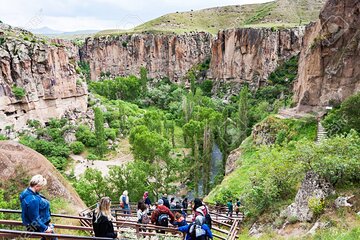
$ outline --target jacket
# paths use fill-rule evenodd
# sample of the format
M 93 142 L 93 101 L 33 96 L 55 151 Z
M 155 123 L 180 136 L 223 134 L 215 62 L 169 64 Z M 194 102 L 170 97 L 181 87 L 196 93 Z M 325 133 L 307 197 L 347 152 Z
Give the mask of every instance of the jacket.
M 116 238 L 117 236 L 117 235 L 114 231 L 113 223 L 110 221 L 109 220 L 106 216 L 102 215 L 96 220 L 96 214 L 94 211 L 93 218 L 93 227 L 95 235 L 95 237 L 101 237 Z
M 153 212 L 151 216 L 151 222 L 154 224 L 156 224 L 158 219 L 161 214 L 166 214 L 170 216 L 171 222 L 174 222 L 175 220 L 175 218 L 172 212 L 167 207 L 163 205 L 159 205 Z
M 45 232 L 48 228 L 47 224 L 51 221 L 50 205 L 49 201 L 43 196 L 41 194 L 33 192 L 30 188 L 26 188 L 20 195 L 20 200 L 22 212 L 22 221 L 25 226 L 29 226 L 30 225 L 35 228 L 40 232 Z
M 189 234 L 190 227 L 194 224 L 189 224 L 178 228 L 179 231 L 185 233 L 186 233 L 186 235 L 185 240 L 194 240 L 190 237 L 192 236 Z M 206 236 L 212 239 L 213 237 L 212 233 L 209 227 L 205 224 L 204 223 L 201 227 L 204 231 Z

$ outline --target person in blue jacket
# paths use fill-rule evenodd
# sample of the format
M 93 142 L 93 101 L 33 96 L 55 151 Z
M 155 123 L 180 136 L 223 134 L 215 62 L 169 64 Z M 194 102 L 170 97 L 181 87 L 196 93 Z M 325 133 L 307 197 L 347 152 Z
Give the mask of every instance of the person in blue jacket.
M 50 233 L 54 233 L 54 225 L 49 222 L 51 222 L 50 203 L 44 196 L 39 193 L 47 183 L 47 180 L 41 175 L 35 175 L 30 179 L 29 187 L 24 190 L 20 195 L 20 199 L 22 212 L 22 219 L 23 225 L 25 225 L 28 231 L 37 232 Z
M 202 216 L 197 216 L 195 220 L 195 223 L 191 223 L 191 224 L 180 227 L 177 229 L 181 232 L 186 233 L 186 235 L 185 240 L 207 239 L 213 239 L 213 237 L 212 233 L 210 229 L 205 223 L 205 218 Z

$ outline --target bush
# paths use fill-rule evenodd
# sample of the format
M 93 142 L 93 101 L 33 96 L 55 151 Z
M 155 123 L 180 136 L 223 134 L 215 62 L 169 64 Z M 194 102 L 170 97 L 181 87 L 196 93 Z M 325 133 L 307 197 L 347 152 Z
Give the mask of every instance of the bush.
M 90 153 L 89 155 L 88 153 L 87 159 L 90 160 L 96 160 L 100 159 L 97 155 Z
M 323 125 L 328 132 L 328 136 L 333 136 L 337 134 L 345 133 L 349 133 L 350 130 L 353 129 L 360 132 L 360 93 L 352 96 L 347 99 L 341 104 L 340 108 L 332 110 L 325 118 L 322 122 Z
M 30 127 L 33 127 L 37 129 L 41 126 L 41 125 L 40 121 L 32 119 L 30 119 L 27 121 L 27 125 Z
M 117 130 L 115 129 L 110 128 L 106 128 L 105 131 L 105 135 L 106 139 L 108 139 L 115 140 L 117 135 Z
M 1 134 L 0 135 L 0 141 L 7 140 L 9 139 L 5 136 Z
M 316 218 L 321 215 L 324 211 L 325 207 L 325 203 L 323 199 L 319 198 L 313 196 L 308 199 L 308 204 L 309 208 L 313 213 Z
M 20 87 L 14 86 L 12 89 L 12 91 L 16 99 L 20 100 L 21 99 L 26 95 L 25 89 Z
M 60 171 L 64 171 L 66 167 L 67 163 L 67 159 L 63 157 L 53 156 L 51 157 L 49 157 L 48 160 Z
M 75 154 L 80 154 L 84 151 L 85 147 L 83 143 L 79 141 L 75 141 L 77 142 L 73 142 L 70 146 L 71 151 Z
M 78 141 L 82 142 L 85 146 L 90 147 L 96 147 L 97 144 L 97 140 L 95 135 L 94 132 L 91 131 L 90 128 L 84 125 L 80 125 L 77 130 L 75 134 L 76 137 Z

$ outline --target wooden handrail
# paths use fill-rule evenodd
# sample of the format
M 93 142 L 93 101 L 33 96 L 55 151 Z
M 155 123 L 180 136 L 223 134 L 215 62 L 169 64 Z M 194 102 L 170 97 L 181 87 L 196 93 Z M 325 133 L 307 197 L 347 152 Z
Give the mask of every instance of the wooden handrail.
M 7 237 L 13 237 L 32 238 L 37 237 L 37 238 L 41 237 L 45 237 L 49 238 L 49 237 L 61 239 L 85 239 L 108 240 L 114 240 L 111 238 L 94 237 L 86 236 L 78 236 L 63 234 L 56 234 L 42 233 L 25 231 L 11 230 L 4 229 L 0 229 L 0 236 Z

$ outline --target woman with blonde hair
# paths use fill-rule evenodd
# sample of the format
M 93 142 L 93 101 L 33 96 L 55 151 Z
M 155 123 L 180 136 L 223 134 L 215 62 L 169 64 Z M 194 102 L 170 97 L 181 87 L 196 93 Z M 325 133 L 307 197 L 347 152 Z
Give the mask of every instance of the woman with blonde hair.
M 120 207 L 124 210 L 124 214 L 130 214 L 130 203 L 128 195 L 128 191 L 126 190 L 125 190 L 119 200 L 120 202 Z
M 47 184 L 47 180 L 41 175 L 36 175 L 31 178 L 29 183 L 29 187 L 24 190 L 20 195 L 20 199 L 22 212 L 22 222 L 26 227 L 28 231 L 37 232 L 50 233 L 54 233 L 54 225 L 49 222 L 51 222 L 50 209 L 50 203 L 44 196 L 39 193 Z
M 114 227 L 112 222 L 114 219 L 111 214 L 110 205 L 111 207 L 111 201 L 109 197 L 102 197 L 100 201 L 98 205 L 98 206 L 93 213 L 93 227 L 95 235 L 95 237 L 100 237 L 117 238 L 117 235 L 114 231 Z

